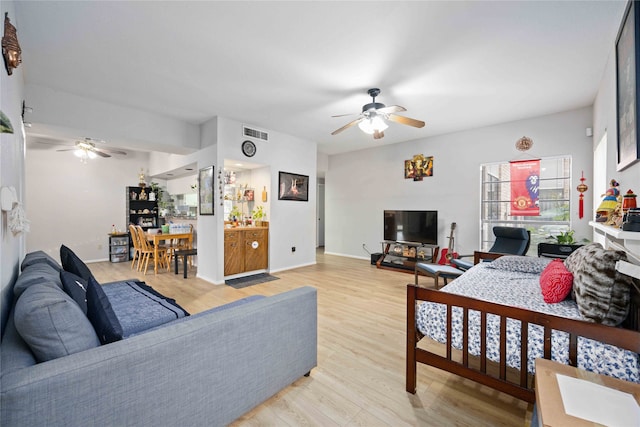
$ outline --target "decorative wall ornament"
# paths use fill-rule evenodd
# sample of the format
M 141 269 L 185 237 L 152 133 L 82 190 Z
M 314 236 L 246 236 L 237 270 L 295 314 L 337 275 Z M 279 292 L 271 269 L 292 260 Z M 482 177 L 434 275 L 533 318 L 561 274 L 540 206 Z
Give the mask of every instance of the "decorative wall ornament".
M 584 174 L 582 171 L 582 175 L 580 179 L 581 183 L 576 188 L 579 193 L 580 193 L 579 198 L 579 219 L 583 218 L 584 214 L 584 203 L 583 199 L 584 197 L 583 193 L 587 191 L 589 187 L 583 182 L 587 179 L 584 178 Z
M 5 66 L 9 75 L 12 75 L 13 69 L 18 67 L 18 65 L 22 62 L 21 53 L 21 49 L 17 37 L 17 29 L 10 23 L 10 19 L 8 17 L 8 12 L 5 13 L 4 28 L 4 35 L 2 39 L 2 51 L 5 63 Z
M 412 179 L 415 181 L 422 181 L 424 176 L 433 176 L 433 156 L 426 157 L 422 154 L 414 155 L 413 159 L 405 160 L 404 171 L 405 179 Z
M 523 152 L 528 150 L 532 147 L 533 143 L 533 140 L 528 137 L 524 136 L 517 140 L 515 145 L 518 150 Z
M 0 204 L 2 211 L 7 212 L 8 223 L 8 227 L 15 236 L 23 232 L 29 232 L 30 228 L 30 222 L 26 217 L 22 204 L 18 199 L 15 187 L 10 186 L 0 188 Z

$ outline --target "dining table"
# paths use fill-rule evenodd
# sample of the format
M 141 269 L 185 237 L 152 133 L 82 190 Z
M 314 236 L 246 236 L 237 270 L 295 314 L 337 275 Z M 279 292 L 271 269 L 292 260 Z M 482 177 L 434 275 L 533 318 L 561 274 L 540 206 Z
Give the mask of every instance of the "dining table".
M 157 274 L 158 264 L 158 248 L 161 241 L 168 240 L 187 240 L 188 248 L 192 248 L 193 242 L 193 232 L 177 233 L 149 233 L 145 233 L 148 240 L 153 242 L 154 250 L 154 273 Z M 168 259 L 169 265 L 170 267 L 170 263 Z

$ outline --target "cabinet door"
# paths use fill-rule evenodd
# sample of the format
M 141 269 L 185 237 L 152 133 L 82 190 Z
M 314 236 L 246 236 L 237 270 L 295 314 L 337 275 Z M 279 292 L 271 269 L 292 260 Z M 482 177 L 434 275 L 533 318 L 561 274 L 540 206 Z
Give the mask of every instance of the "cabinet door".
M 267 230 L 246 230 L 244 236 L 244 251 L 245 255 L 244 268 L 245 271 L 250 271 L 264 269 L 268 268 L 268 234 Z
M 240 273 L 244 271 L 244 249 L 242 239 L 242 231 L 235 231 L 225 230 L 224 237 L 224 275 L 231 275 Z

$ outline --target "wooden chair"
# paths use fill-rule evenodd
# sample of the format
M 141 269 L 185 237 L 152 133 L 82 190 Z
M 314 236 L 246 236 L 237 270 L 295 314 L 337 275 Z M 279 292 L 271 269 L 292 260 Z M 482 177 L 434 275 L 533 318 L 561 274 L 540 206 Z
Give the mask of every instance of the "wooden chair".
M 134 250 L 133 257 L 131 265 L 132 270 L 137 260 L 138 264 L 136 268 L 138 270 L 140 269 L 141 247 L 139 241 L 138 233 L 134 225 L 130 223 L 129 229 Z
M 139 267 L 139 271 L 144 267 L 143 274 L 145 275 L 148 268 L 149 261 L 153 259 L 155 251 L 153 246 L 147 239 L 141 226 L 135 226 L 141 248 L 141 255 Z M 167 260 L 167 249 L 164 247 L 158 247 L 157 250 L 158 258 L 158 262 L 162 268 Z
M 174 258 L 175 251 L 182 250 L 191 250 L 192 246 L 188 239 L 172 239 L 169 244 L 167 248 L 167 271 L 170 271 L 173 258 Z M 193 224 L 189 224 L 190 232 L 193 236 Z M 193 260 L 191 257 L 189 260 L 190 267 L 193 267 Z

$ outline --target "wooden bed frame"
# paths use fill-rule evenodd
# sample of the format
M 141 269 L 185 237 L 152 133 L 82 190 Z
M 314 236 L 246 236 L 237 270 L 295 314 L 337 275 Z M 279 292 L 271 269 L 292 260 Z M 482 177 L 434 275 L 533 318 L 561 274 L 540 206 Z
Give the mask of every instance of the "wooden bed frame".
M 640 295 L 637 289 L 632 288 L 631 306 L 629 315 L 623 324 L 623 328 L 616 328 L 579 320 L 565 318 L 514 307 L 479 300 L 463 296 L 419 287 L 409 283 L 407 287 L 407 332 L 406 355 L 406 391 L 415 395 L 417 367 L 418 362 L 438 368 L 472 380 L 531 403 L 535 402 L 535 394 L 532 381 L 526 368 L 519 371 L 519 378 L 515 380 L 507 376 L 506 353 L 506 343 L 502 337 L 506 337 L 506 328 L 507 318 L 521 320 L 521 328 L 520 367 L 527 367 L 527 337 L 529 324 L 537 324 L 544 328 L 544 359 L 551 359 L 551 330 L 563 331 L 570 334 L 569 355 L 570 365 L 577 366 L 577 343 L 578 337 L 593 339 L 635 352 L 640 354 Z M 416 322 L 416 304 L 420 301 L 428 301 L 447 305 L 447 335 L 444 356 L 417 346 L 423 337 L 417 329 Z M 452 307 L 462 307 L 464 319 L 468 318 L 468 310 L 476 310 L 480 312 L 480 324 L 481 348 L 479 357 L 474 356 L 468 352 L 468 341 L 467 322 L 463 320 L 463 344 L 461 361 L 455 360 L 451 333 Z M 487 314 L 494 314 L 500 317 L 500 359 L 497 375 L 486 368 L 489 364 L 498 364 L 487 359 L 486 336 Z

